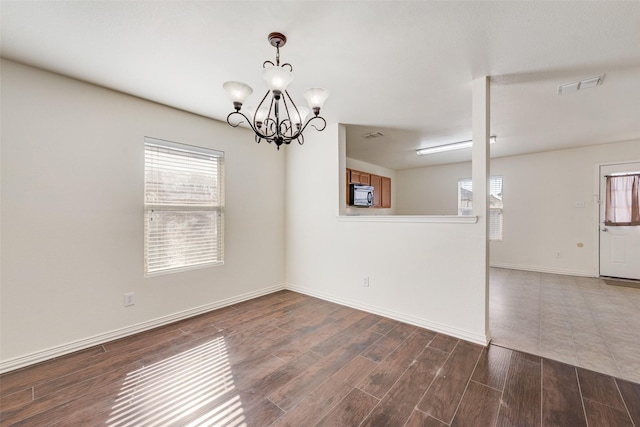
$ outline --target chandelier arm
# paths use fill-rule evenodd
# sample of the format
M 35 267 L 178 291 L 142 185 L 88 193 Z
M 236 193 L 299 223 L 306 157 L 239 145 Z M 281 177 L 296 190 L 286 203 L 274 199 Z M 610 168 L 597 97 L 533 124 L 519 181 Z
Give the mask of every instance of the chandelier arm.
M 255 111 L 255 113 L 253 119 L 253 127 L 254 131 L 258 128 L 256 123 L 255 119 L 258 114 L 259 111 L 270 92 L 268 89 L 261 101 L 258 105 Z M 269 116 L 270 115 L 267 115 L 267 119 Z M 266 128 L 265 130 L 265 135 L 266 133 Z M 258 133 L 257 130 L 256 133 Z
M 301 116 L 297 106 L 291 97 L 289 93 L 285 90 L 286 99 L 284 96 L 282 97 L 290 124 L 289 126 L 290 132 L 290 137 L 294 137 L 295 133 L 294 128 L 294 124 L 292 120 L 291 119 L 291 115 L 289 111 L 289 106 L 287 105 L 286 98 L 288 98 L 291 105 L 295 111 L 297 115 L 298 118 L 301 118 Z
M 290 131 L 292 128 L 291 124 L 291 120 L 288 118 L 284 119 L 280 122 L 280 127 L 283 128 L 284 126 L 284 130 L 283 133 Z
M 291 119 L 291 115 L 289 110 L 289 106 L 286 100 L 286 96 L 282 96 L 282 99 L 286 116 L 285 118 L 284 115 L 280 125 L 280 128 L 284 130 L 282 130 L 282 134 L 285 135 L 289 132 L 289 136 L 293 136 L 293 123 Z
M 315 125 L 310 125 L 318 131 L 323 131 L 326 127 L 326 121 L 323 117 L 319 116 L 314 116 L 306 122 L 304 126 L 299 130 L 299 134 L 302 134 L 303 132 L 309 125 L 313 120 L 317 119 L 322 120 L 323 124 L 321 128 L 319 128 Z
M 227 123 L 234 128 L 238 126 L 244 122 L 241 121 L 234 125 L 230 121 L 231 116 L 237 114 L 243 117 L 247 122 L 247 123 L 253 131 L 255 135 L 255 139 L 258 144 L 262 139 L 264 139 L 270 142 L 270 136 L 266 133 L 262 133 L 258 128 L 253 125 L 251 120 L 243 113 L 238 111 L 234 111 L 227 116 Z
M 290 68 L 290 72 L 293 72 L 293 68 L 291 64 L 289 63 L 285 63 L 280 66 L 284 68 L 284 67 L 287 66 Z
M 297 106 L 291 97 L 287 90 L 285 90 L 285 93 L 290 102 L 293 106 L 298 114 L 299 114 L 299 112 Z
M 323 124 L 321 128 L 318 128 L 315 124 L 311 125 L 314 128 L 318 131 L 323 131 L 326 127 L 326 121 L 323 117 L 319 116 L 315 116 L 317 117 L 312 118 L 312 120 L 317 118 L 321 120 L 322 120 Z
M 308 120 L 306 124 L 292 135 L 288 136 L 280 134 L 280 135 L 274 132 L 267 134 L 257 134 L 263 139 L 270 143 L 276 142 L 277 137 L 281 139 L 282 143 L 288 144 L 293 141 L 297 140 L 301 146 L 304 142 L 303 132 L 309 125 L 314 128 L 318 131 L 323 131 L 326 127 L 326 121 L 323 117 L 319 116 L 315 116 Z M 275 122 L 272 118 L 268 118 L 265 122 L 271 128 L 275 127 Z M 322 123 L 322 127 L 317 126 L 311 123 L 314 119 L 319 119 Z
M 272 131 L 271 135 L 275 135 L 276 132 L 275 127 L 277 124 L 279 119 L 278 116 L 277 111 L 275 115 L 275 121 L 272 117 L 272 112 L 274 109 L 274 105 L 276 102 L 275 98 L 272 96 L 270 103 L 268 112 L 267 116 L 267 120 L 264 121 L 267 122 L 271 122 L 270 126 Z M 266 96 L 265 97 L 266 100 L 266 98 L 270 92 L 268 91 Z M 266 128 L 265 131 L 266 133 Z
M 290 123 L 289 119 L 286 119 L 281 122 L 279 127 L 280 129 L 280 134 L 283 138 L 287 139 L 292 137 L 292 127 L 288 124 Z
M 245 121 L 240 121 L 236 124 L 231 123 L 230 118 L 235 115 L 239 115 L 243 117 L 247 122 L 248 124 L 255 133 L 258 134 L 258 133 L 257 129 L 253 126 L 250 119 L 243 113 L 239 111 L 232 111 L 227 117 L 227 123 L 232 127 L 237 127 Z
M 271 138 L 275 136 L 276 134 L 275 130 L 275 125 L 276 123 L 274 119 L 270 117 L 269 116 L 266 120 L 265 118 L 264 127 L 264 131 L 265 129 L 264 135 L 266 139 Z
M 314 128 L 318 131 L 323 131 L 326 127 L 326 121 L 323 117 L 319 116 L 315 116 L 308 120 L 306 124 L 294 134 L 291 136 L 282 136 L 284 143 L 288 144 L 292 141 L 297 140 L 301 146 L 304 142 L 304 137 L 303 132 L 309 125 Z M 322 121 L 322 127 L 319 127 L 311 123 L 314 119 L 318 119 Z M 275 139 L 271 136 L 264 139 Z M 302 141 L 301 143 L 300 138 Z
M 272 61 L 266 60 L 263 64 L 263 68 L 266 68 L 266 65 L 269 64 L 272 66 L 276 66 Z

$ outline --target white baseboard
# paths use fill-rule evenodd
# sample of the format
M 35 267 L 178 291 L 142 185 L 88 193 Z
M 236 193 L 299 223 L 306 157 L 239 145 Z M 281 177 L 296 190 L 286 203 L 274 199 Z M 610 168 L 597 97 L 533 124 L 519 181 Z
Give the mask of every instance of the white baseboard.
M 6 372 L 41 362 L 98 345 L 121 338 L 195 316 L 244 301 L 286 289 L 285 284 L 279 284 L 204 305 L 123 328 L 65 344 L 11 359 L 0 361 L 0 373 Z
M 485 346 L 488 345 L 491 339 L 490 335 L 484 335 L 456 328 L 403 313 L 390 310 L 339 297 L 292 284 L 285 284 L 286 289 L 319 298 L 328 301 L 382 316 L 451 336 Z
M 448 335 L 485 346 L 489 344 L 491 339 L 489 335 L 478 334 L 406 314 L 323 293 L 303 287 L 290 284 L 279 284 L 222 300 L 127 327 L 72 342 L 3 361 L 0 361 L 0 373 L 3 373 L 38 363 L 128 336 L 231 305 L 286 289 L 389 318 Z
M 566 275 L 586 277 L 598 277 L 598 274 L 595 272 L 588 272 L 571 270 L 557 269 L 545 267 L 525 265 L 521 265 L 505 263 L 491 263 L 490 267 L 518 270 L 537 272 L 553 274 Z

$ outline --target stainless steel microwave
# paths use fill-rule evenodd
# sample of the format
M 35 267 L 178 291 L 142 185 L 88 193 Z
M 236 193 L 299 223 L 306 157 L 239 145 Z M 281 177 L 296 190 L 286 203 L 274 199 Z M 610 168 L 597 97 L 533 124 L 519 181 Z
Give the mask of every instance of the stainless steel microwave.
M 368 207 L 373 205 L 374 197 L 374 189 L 372 186 L 356 184 L 350 184 L 350 205 L 360 207 Z

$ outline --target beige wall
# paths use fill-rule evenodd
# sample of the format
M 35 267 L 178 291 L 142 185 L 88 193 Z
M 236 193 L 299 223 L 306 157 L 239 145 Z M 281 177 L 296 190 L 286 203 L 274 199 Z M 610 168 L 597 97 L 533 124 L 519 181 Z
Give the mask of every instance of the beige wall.
M 397 171 L 397 214 L 402 215 L 457 215 L 458 211 L 457 200 L 458 196 L 457 187 L 459 178 L 471 178 L 471 162 L 462 163 L 429 167 L 409 169 Z
M 491 163 L 491 175 L 503 175 L 504 198 L 504 241 L 491 243 L 491 262 L 493 266 L 579 275 L 594 276 L 598 274 L 597 257 L 598 248 L 597 235 L 598 208 L 597 203 L 597 164 L 640 159 L 640 141 L 627 141 L 572 149 L 493 159 Z M 457 210 L 457 180 L 471 176 L 471 163 L 465 163 L 397 171 L 398 191 L 398 214 L 455 214 Z M 577 201 L 585 201 L 585 208 L 576 208 Z M 562 252 L 562 258 L 556 258 L 556 252 Z
M 33 361 L 163 322 L 284 286 L 284 191 L 285 153 L 267 144 L 256 144 L 248 131 L 136 98 L 7 61 L 2 61 L 1 105 L 2 109 L 1 308 L 1 358 L 4 368 L 15 363 Z M 226 176 L 225 265 L 147 278 L 143 278 L 143 145 L 145 135 L 224 151 Z M 122 305 L 124 292 L 136 293 L 136 305 L 126 308 Z

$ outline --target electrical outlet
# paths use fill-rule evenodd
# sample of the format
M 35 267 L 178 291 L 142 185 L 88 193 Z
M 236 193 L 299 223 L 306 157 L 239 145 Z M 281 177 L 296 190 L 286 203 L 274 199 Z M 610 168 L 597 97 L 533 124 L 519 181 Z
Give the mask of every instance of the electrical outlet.
M 132 291 L 131 293 L 125 293 L 124 296 L 124 305 L 125 307 L 132 306 L 135 304 L 135 295 Z
M 369 287 L 369 276 L 363 276 L 362 285 L 364 287 Z
M 561 251 L 557 251 L 556 254 L 556 258 L 562 258 L 562 253 Z

